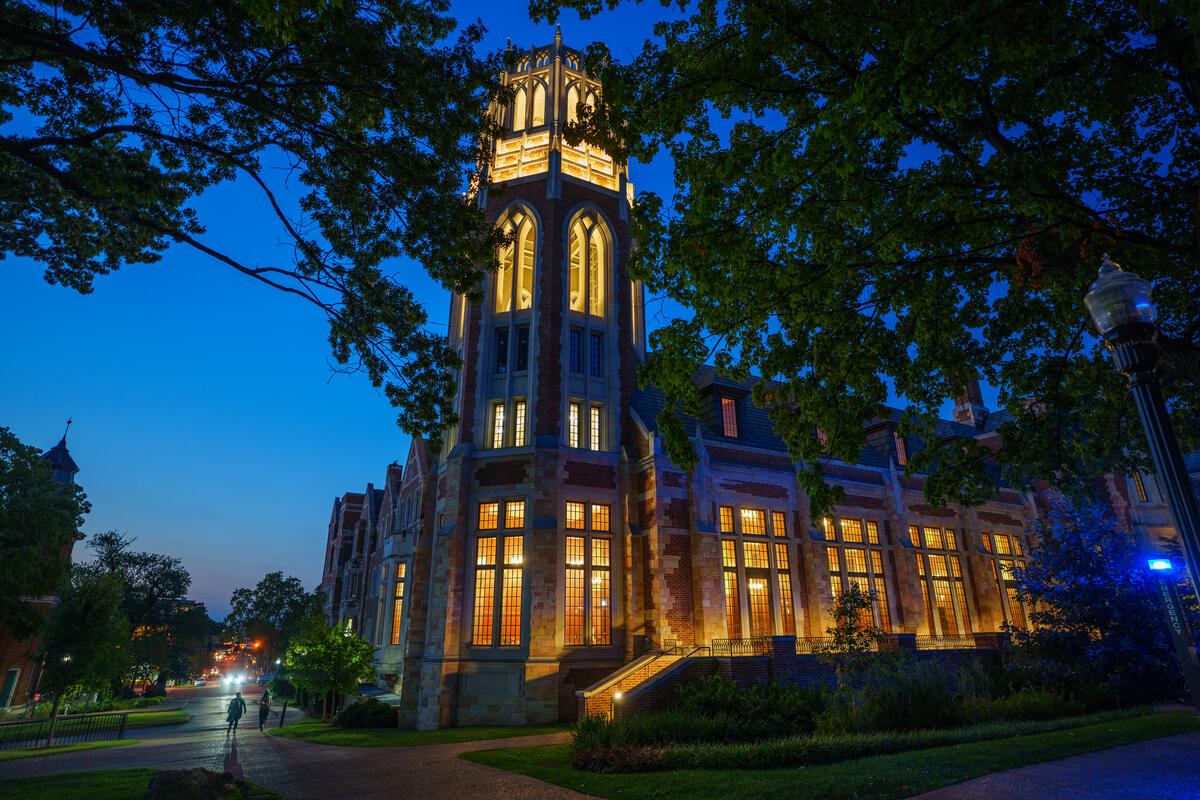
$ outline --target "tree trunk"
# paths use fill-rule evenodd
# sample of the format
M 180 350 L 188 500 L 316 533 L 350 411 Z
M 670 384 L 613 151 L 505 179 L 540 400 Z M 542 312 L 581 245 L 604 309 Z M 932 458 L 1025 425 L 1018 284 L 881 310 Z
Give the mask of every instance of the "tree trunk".
M 56 693 L 54 699 L 51 712 L 46 747 L 49 748 L 52 744 L 57 720 L 60 701 L 60 693 Z

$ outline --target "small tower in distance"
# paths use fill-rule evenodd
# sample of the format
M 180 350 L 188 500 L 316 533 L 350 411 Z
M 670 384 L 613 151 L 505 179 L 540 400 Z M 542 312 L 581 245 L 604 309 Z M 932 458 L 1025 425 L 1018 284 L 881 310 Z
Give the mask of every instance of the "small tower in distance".
M 52 476 L 55 481 L 68 485 L 73 485 L 75 475 L 79 472 L 79 468 L 69 452 L 66 441 L 67 433 L 72 422 L 69 418 L 66 429 L 58 444 L 42 455 L 42 459 L 50 464 L 52 469 Z

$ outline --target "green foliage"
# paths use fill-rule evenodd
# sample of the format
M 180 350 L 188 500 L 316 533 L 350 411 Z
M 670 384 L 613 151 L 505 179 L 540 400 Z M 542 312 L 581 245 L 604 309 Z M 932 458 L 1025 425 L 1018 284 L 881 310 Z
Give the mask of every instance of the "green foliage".
M 364 728 L 398 728 L 399 717 L 395 708 L 372 697 L 366 697 L 348 705 L 336 714 L 332 721 L 332 726 L 349 729 Z
M 695 407 L 698 395 L 688 378 L 706 360 L 731 374 L 763 375 L 753 392 L 801 468 L 798 479 L 818 512 L 839 494 L 823 483 L 824 454 L 854 463 L 866 442 L 863 424 L 887 415 L 882 407 L 891 392 L 905 400 L 902 431 L 923 436 L 925 449 L 911 454 L 907 472 L 929 473 L 923 488 L 930 503 L 980 503 L 996 491 L 991 453 L 969 440 L 939 436 L 934 424 L 942 406 L 976 372 L 996 388 L 1014 423 L 1002 426 L 1001 476 L 1018 487 L 1040 478 L 1087 493 L 1094 475 L 1147 462 L 1144 442 L 1128 392 L 1094 337 L 1082 300 L 1105 252 L 1153 282 L 1167 357 L 1186 376 L 1165 389 L 1186 450 L 1200 435 L 1197 353 L 1200 217 L 1195 212 L 1195 177 L 1200 171 L 1200 101 L 1193 80 L 1198 7 L 1058 0 L 1040 4 L 1035 15 L 1019 3 L 881 0 L 849 4 L 680 1 L 638 55 L 624 63 L 597 44 L 588 55 L 605 88 L 601 104 L 567 132 L 646 163 L 665 149 L 675 164 L 674 196 L 641 195 L 631 220 L 636 247 L 629 268 L 653 290 L 681 304 L 691 317 L 658 330 L 640 379 L 664 388 L 668 412 Z M 533 0 L 534 17 L 549 19 L 566 7 L 589 15 L 620 0 Z M 668 453 L 683 468 L 695 460 L 682 426 L 660 417 Z
M 269 692 L 273 700 L 285 700 L 292 701 L 296 699 L 297 695 L 297 688 L 288 678 L 285 670 L 277 670 L 273 676 L 269 683 Z
M 234 590 L 231 599 L 231 611 L 224 621 L 226 630 L 238 641 L 262 641 L 261 658 L 264 663 L 273 663 L 277 654 L 286 650 L 290 638 L 298 633 L 305 620 L 315 611 L 319 612 L 323 601 L 320 591 L 306 592 L 300 579 L 290 576 L 286 578 L 278 571 L 266 574 L 253 589 L 241 588 Z
M 0 427 L 0 614 L 9 635 L 19 640 L 31 639 L 43 625 L 44 617 L 27 599 L 55 594 L 67 577 L 70 561 L 65 552 L 74 544 L 76 530 L 91 507 L 79 486 L 61 484 L 53 480 L 49 464 L 41 460 L 39 451 L 21 443 L 7 427 Z
M 372 676 L 374 647 L 349 628 L 337 627 L 332 629 L 320 626 L 308 630 L 294 639 L 284 659 L 288 667 L 288 678 L 296 686 L 323 698 L 329 695 L 347 694 L 356 690 L 359 682 Z M 329 707 L 323 703 L 323 707 L 326 711 Z
M 155 553 L 132 551 L 133 540 L 113 530 L 91 536 L 88 545 L 96 553 L 92 568 L 117 578 L 122 586 L 120 610 L 132 627 L 130 680 L 147 680 L 156 677 L 161 688 L 169 677 L 185 679 L 195 676 L 203 666 L 200 662 L 204 647 L 217 629 L 202 610 L 179 605 L 190 586 L 190 575 L 179 558 Z
M 822 660 L 835 666 L 840 686 L 851 686 L 862 671 L 871 660 L 871 652 L 885 634 L 885 630 L 873 624 L 872 607 L 877 598 L 876 592 L 863 590 L 858 582 L 851 581 L 848 588 L 836 597 L 832 616 L 835 625 L 826 629 L 831 640 L 816 651 Z
M 1162 611 L 1140 548 L 1105 509 L 1093 506 L 1077 507 L 1058 497 L 1049 497 L 1046 518 L 1038 521 L 1037 544 L 1024 568 L 1017 570 L 1018 592 L 1024 603 L 1037 606 L 1030 615 L 1031 630 L 1013 629 L 1015 683 L 1049 689 L 1063 695 L 1094 696 L 1098 687 L 1120 705 L 1160 699 L 1177 670 Z
M 473 53 L 484 32 L 477 23 L 456 31 L 443 3 L 342 1 L 136 3 L 125 0 L 83 0 L 54 6 L 19 0 L 0 6 L 0 123 L 21 120 L 0 142 L 0 171 L 14 189 L 3 193 L 6 224 L 0 227 L 0 258 L 12 253 L 44 264 L 47 281 L 90 293 L 95 278 L 129 264 L 157 262 L 171 245 L 190 247 L 258 282 L 308 303 L 327 319 L 332 357 L 347 370 L 362 370 L 399 410 L 400 426 L 438 446 L 442 421 L 453 419 L 450 373 L 459 361 L 443 335 L 429 331 L 427 312 L 388 260 L 411 256 L 441 285 L 479 297 L 477 264 L 493 264 L 501 236 L 462 192 L 479 188 L 476 168 L 490 152 L 492 130 L 482 111 L 498 93 L 499 56 L 481 60 Z M 234 181 L 261 193 L 262 209 L 276 225 L 260 232 L 263 243 L 283 242 L 280 258 L 260 262 L 262 250 L 225 248 L 205 235 L 206 222 L 195 201 L 204 191 Z
M 825 703 L 821 687 L 785 686 L 775 684 L 742 688 L 718 675 L 713 675 L 680 685 L 672 709 L 695 720 L 705 717 L 724 715 L 742 720 L 748 727 L 741 740 L 775 735 L 800 733 L 813 730 L 814 716 L 823 709 Z
M 911 730 L 955 726 L 963 723 L 963 710 L 955 691 L 953 678 L 941 664 L 930 659 L 892 658 L 873 658 L 861 672 L 855 685 L 842 684 L 838 691 L 830 693 L 828 708 L 818 717 L 818 730 L 828 733 L 846 733 Z
M 40 685 L 44 691 L 59 697 L 76 692 L 104 692 L 125 672 L 134 657 L 130 643 L 130 624 L 121 612 L 122 585 L 118 576 L 87 566 L 76 566 L 48 620 L 40 651 L 43 667 Z

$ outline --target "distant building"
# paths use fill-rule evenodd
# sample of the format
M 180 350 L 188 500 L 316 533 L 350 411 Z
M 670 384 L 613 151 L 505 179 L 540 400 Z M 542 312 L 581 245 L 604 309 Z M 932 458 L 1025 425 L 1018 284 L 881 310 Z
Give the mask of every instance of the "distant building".
M 34 657 L 40 645 L 40 637 L 32 640 L 18 641 L 7 636 L 0 624 L 0 666 L 3 670 L 3 678 L 0 684 L 0 710 L 25 704 L 36 694 L 40 676 L 40 665 Z M 79 469 L 68 451 L 65 433 L 59 443 L 40 457 L 51 466 L 53 480 L 66 485 L 72 485 Z M 57 601 L 56 596 L 45 596 L 38 598 L 30 598 L 29 602 L 37 606 L 47 616 Z M 67 548 L 66 555 L 70 559 L 74 542 Z M 81 539 L 83 535 L 77 534 L 76 540 Z
M 329 524 L 323 584 L 329 623 L 349 624 L 377 645 L 379 682 L 401 695 L 402 720 L 418 727 L 545 722 L 576 717 L 582 691 L 650 649 L 703 646 L 730 653 L 752 653 L 771 637 L 823 637 L 838 593 L 854 582 L 876 593 L 873 621 L 888 631 L 916 636 L 916 646 L 971 648 L 1006 622 L 1024 625 L 1027 611 L 1015 596 L 1011 572 L 1028 554 L 1027 532 L 1041 511 L 1036 497 L 1008 487 L 977 508 L 935 508 L 924 502 L 922 476 L 904 477 L 905 464 L 923 442 L 898 435 L 898 413 L 867 428 L 868 444 L 853 464 L 830 459 L 825 472 L 846 494 L 828 519 L 811 519 L 790 458 L 764 411 L 749 401 L 750 384 L 732 382 L 705 368 L 693 378 L 703 397 L 699 415 L 684 421 L 701 459 L 694 471 L 684 474 L 665 456 L 654 421 L 664 403 L 660 391 L 638 389 L 635 371 L 646 353 L 642 287 L 627 274 L 631 189 L 624 166 L 592 147 L 567 144 L 561 129 L 601 88 L 581 69 L 581 54 L 556 42 L 527 52 L 506 79 L 517 91 L 512 107 L 492 109 L 509 131 L 495 145 L 492 178 L 505 189 L 479 198 L 489 217 L 514 236 L 478 305 L 457 294 L 452 301 L 449 337 L 464 359 L 455 406 L 461 419 L 436 459 L 416 440 L 403 466 L 389 465 L 384 486 L 336 498 Z M 1161 495 L 1150 476 L 1105 477 L 1099 486 L 1128 526 L 1150 537 L 1172 534 Z M 940 437 L 995 443 L 1006 413 L 987 410 L 974 381 L 957 400 L 952 419 L 938 423 Z

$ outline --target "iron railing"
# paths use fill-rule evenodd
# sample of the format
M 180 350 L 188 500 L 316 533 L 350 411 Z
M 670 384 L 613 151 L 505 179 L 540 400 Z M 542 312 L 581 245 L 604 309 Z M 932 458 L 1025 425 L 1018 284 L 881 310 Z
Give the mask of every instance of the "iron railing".
M 800 654 L 809 654 L 818 653 L 828 649 L 834 644 L 834 637 L 796 637 L 795 653 Z M 872 642 L 869 646 L 869 650 L 874 651 L 879 651 L 879 646 L 878 642 Z
M 721 639 L 713 639 L 711 647 L 713 656 L 741 656 L 764 655 L 772 653 L 772 637 L 766 636 L 758 637 Z
M 128 712 L 115 712 L 95 714 L 58 716 L 54 730 L 54 744 L 67 744 L 112 739 L 123 740 L 127 722 Z M 0 750 L 7 749 L 28 748 L 44 746 L 48 742 L 51 719 L 47 718 L 0 723 Z
M 960 649 L 976 649 L 976 644 L 973 635 L 965 635 L 935 636 L 916 636 L 916 649 L 921 650 Z

